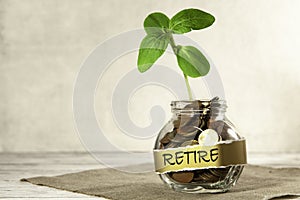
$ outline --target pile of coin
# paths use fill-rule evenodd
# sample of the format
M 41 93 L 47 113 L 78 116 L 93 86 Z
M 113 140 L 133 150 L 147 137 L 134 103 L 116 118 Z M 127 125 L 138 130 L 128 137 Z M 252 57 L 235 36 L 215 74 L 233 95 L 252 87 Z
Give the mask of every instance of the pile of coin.
M 160 140 L 160 148 L 163 149 L 181 147 L 199 144 L 209 146 L 219 141 L 224 140 L 232 139 L 228 133 L 229 126 L 223 121 L 215 121 L 211 114 L 212 102 L 217 107 L 216 102 L 218 102 L 218 98 L 215 98 L 210 101 L 194 101 L 184 107 L 181 112 L 177 114 L 177 118 L 173 122 L 173 130 L 165 134 Z M 175 181 L 181 183 L 201 182 L 208 183 L 213 183 L 221 180 L 225 178 L 229 171 L 230 167 L 223 168 L 219 168 L 203 169 L 186 171 L 174 172 L 170 172 L 166 174 Z
M 169 132 L 160 140 L 161 146 L 162 149 L 169 148 L 181 147 L 193 144 L 198 141 L 198 137 L 200 133 L 204 130 L 208 128 L 207 125 L 208 119 L 209 121 L 209 104 L 205 105 L 201 104 L 200 100 L 198 105 L 194 104 L 189 104 L 182 110 L 186 110 L 186 113 L 184 113 L 178 114 L 177 119 L 173 121 L 173 130 Z M 201 109 L 206 112 L 208 111 L 208 113 L 202 114 L 204 113 L 192 113 L 191 111 L 195 110 L 199 110 L 197 109 Z M 188 110 L 191 110 L 189 113 Z

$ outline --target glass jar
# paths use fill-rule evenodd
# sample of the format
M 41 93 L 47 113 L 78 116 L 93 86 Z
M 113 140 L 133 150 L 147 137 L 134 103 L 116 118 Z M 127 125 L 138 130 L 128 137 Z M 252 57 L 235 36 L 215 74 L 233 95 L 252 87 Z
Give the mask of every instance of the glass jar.
M 160 178 L 173 189 L 176 191 L 192 193 L 212 193 L 225 192 L 236 183 L 243 169 L 243 164 L 246 164 L 246 152 L 244 144 L 242 150 L 232 149 L 225 159 L 236 157 L 240 157 L 238 162 L 228 162 L 223 166 L 213 165 L 209 167 L 209 163 L 219 158 L 221 159 L 222 155 L 212 154 L 212 150 L 210 157 L 203 151 L 194 151 L 195 155 L 183 153 L 186 147 L 197 147 L 202 148 L 209 147 L 220 144 L 229 144 L 234 141 L 239 141 L 243 140 L 239 135 L 233 124 L 225 117 L 225 112 L 227 107 L 225 101 L 215 98 L 212 100 L 178 101 L 173 101 L 171 104 L 173 116 L 171 120 L 163 127 L 158 136 L 155 145 L 154 151 L 163 152 L 170 150 L 183 149 L 180 156 L 176 152 L 176 159 L 173 163 L 168 160 L 164 160 L 164 164 L 170 164 L 170 168 L 182 163 L 183 155 L 185 154 L 185 159 L 193 160 L 193 155 L 196 163 L 196 155 L 198 155 L 199 162 L 205 163 L 200 166 L 196 165 L 191 168 L 183 167 L 179 170 L 169 170 L 163 173 L 159 173 Z M 205 154 L 201 156 L 201 152 Z

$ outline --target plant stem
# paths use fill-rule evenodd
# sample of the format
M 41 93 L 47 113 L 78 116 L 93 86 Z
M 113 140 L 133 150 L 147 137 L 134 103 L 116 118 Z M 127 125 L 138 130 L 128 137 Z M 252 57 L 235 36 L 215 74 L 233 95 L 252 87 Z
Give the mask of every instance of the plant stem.
M 177 48 L 172 34 L 170 32 L 169 36 L 170 40 L 170 44 L 174 53 L 175 53 L 176 56 L 177 52 Z
M 184 75 L 185 81 L 188 92 L 189 98 L 189 100 L 193 100 L 193 98 L 190 86 L 187 75 L 185 73 Z
M 187 75 L 183 73 L 185 81 L 186 86 L 187 88 L 189 99 L 189 100 L 193 100 L 193 98 L 190 86 Z M 170 44 L 175 55 L 177 55 L 177 47 L 174 40 L 172 33 L 170 33 L 169 36 L 170 40 Z

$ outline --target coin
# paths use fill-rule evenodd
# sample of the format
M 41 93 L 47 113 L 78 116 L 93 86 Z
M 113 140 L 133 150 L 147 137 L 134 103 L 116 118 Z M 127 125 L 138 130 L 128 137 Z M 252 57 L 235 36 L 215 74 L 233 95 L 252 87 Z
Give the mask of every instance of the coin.
M 191 134 L 185 133 L 187 134 L 176 134 L 175 137 L 170 140 L 172 142 L 178 143 L 182 143 L 186 141 L 191 140 L 195 138 L 196 133 L 189 133 Z
M 219 142 L 223 140 L 222 139 L 221 135 L 219 135 L 219 141 L 218 139 Z
M 179 143 L 175 143 L 171 142 L 167 144 L 166 143 L 165 148 L 174 148 L 179 147 Z
M 215 130 L 211 129 L 206 129 L 205 131 L 201 132 L 200 136 L 198 138 L 198 143 L 203 146 L 212 146 L 216 144 L 219 140 L 219 136 L 217 132 Z
M 174 129 L 173 131 L 166 133 L 164 137 L 160 140 L 161 143 L 166 144 L 170 142 L 175 136 L 176 134 L 176 130 Z
M 198 126 L 200 124 L 200 120 L 198 115 L 191 115 L 185 114 L 187 115 L 183 115 L 178 119 L 180 120 L 179 129 L 180 127 L 191 126 Z
M 222 140 L 233 140 L 240 139 L 235 136 L 236 135 L 234 130 L 227 124 L 228 122 L 224 123 L 226 122 L 220 120 L 216 121 L 211 121 L 209 124 L 209 128 L 212 129 L 216 130 L 222 138 Z
M 194 117 L 188 116 L 184 116 L 186 117 L 182 117 L 180 123 L 178 130 L 178 134 L 179 134 L 187 136 L 187 137 L 197 133 L 198 131 L 198 127 L 202 125 L 204 122 L 197 116 L 192 116 Z
M 167 133 L 160 141 L 160 143 L 164 144 L 168 144 L 170 142 L 170 138 L 169 140 Z
M 200 170 L 195 170 L 194 173 L 193 181 L 197 181 L 195 182 L 200 181 L 202 180 L 202 177 L 200 175 L 204 173 L 206 173 L 204 172 L 208 170 L 206 169 L 198 169 Z
M 209 126 L 207 126 L 211 129 L 215 129 L 213 130 L 217 131 L 220 135 L 223 130 L 225 126 L 225 125 L 224 121 L 218 120 L 219 121 L 214 121 L 210 120 L 209 122 Z
M 219 180 L 219 177 L 215 176 L 211 173 L 210 173 L 209 169 L 201 169 L 203 170 L 199 170 L 195 171 L 195 172 L 194 176 L 193 181 L 197 182 L 201 181 L 202 182 L 215 182 Z
M 180 146 L 182 147 L 194 145 L 198 144 L 198 141 L 196 140 L 191 140 L 183 142 Z
M 180 119 L 177 119 L 173 121 L 173 124 L 174 128 L 177 128 L 175 129 L 179 128 L 180 123 Z
M 185 138 L 195 138 L 197 134 L 199 131 L 196 127 L 190 127 L 190 128 L 186 130 L 180 129 L 182 130 L 178 130 L 178 137 L 179 135 L 184 137 Z
M 176 172 L 172 173 L 171 177 L 176 181 L 182 183 L 188 183 L 192 181 L 194 176 L 194 173 L 193 172 L 189 172 L 184 171 L 180 172 Z
M 219 180 L 219 177 L 215 176 L 209 172 L 206 172 L 202 174 L 198 177 L 201 177 L 203 181 L 208 182 L 215 182 Z
M 218 177 L 223 178 L 228 174 L 229 168 L 230 167 L 225 167 L 227 168 L 223 168 L 209 169 L 209 170 L 213 175 Z

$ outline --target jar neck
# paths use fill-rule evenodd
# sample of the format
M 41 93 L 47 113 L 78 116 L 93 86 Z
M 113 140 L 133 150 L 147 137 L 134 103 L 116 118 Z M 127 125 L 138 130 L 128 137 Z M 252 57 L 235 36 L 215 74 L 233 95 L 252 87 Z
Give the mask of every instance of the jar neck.
M 215 98 L 211 100 L 203 100 L 183 101 L 172 101 L 171 104 L 172 113 L 175 115 L 192 115 L 190 116 L 197 115 L 209 115 L 211 119 L 212 118 L 216 120 L 222 120 L 224 119 L 227 106 L 225 100 L 220 100 L 217 98 Z

